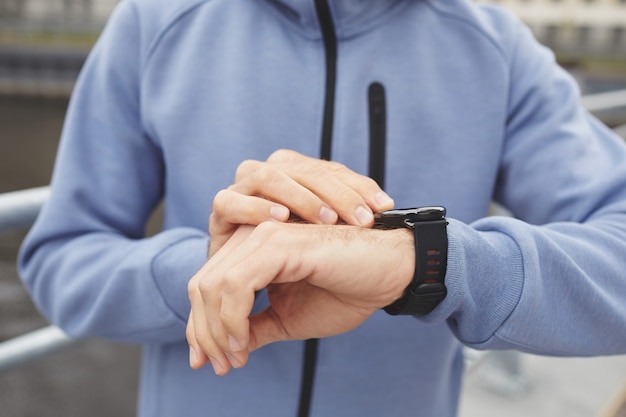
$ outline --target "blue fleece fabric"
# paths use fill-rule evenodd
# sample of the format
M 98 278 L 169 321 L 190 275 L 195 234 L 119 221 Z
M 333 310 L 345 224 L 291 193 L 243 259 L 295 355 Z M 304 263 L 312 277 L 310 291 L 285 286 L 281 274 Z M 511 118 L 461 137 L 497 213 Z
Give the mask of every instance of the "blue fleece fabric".
M 350 333 L 321 341 L 311 416 L 455 416 L 462 373 L 461 343 L 484 349 L 516 349 L 550 355 L 598 355 L 626 353 L 626 151 L 625 144 L 580 107 L 578 87 L 519 21 L 497 8 L 460 0 L 331 0 L 338 41 L 338 66 L 332 158 L 363 174 L 367 172 L 368 149 L 367 88 L 374 80 L 385 85 L 388 107 L 387 190 L 399 207 L 446 205 L 449 216 L 448 297 L 427 317 L 391 317 L 381 312 Z M 184 332 L 189 309 L 186 282 L 206 260 L 208 219 L 214 194 L 232 183 L 237 165 L 246 158 L 265 160 L 275 149 L 286 148 L 318 156 L 325 89 L 325 54 L 313 0 L 125 0 L 120 3 L 84 67 L 71 100 L 52 183 L 52 195 L 22 248 L 19 261 L 23 280 L 43 314 L 74 337 L 101 337 L 144 345 L 139 406 L 139 416 L 255 416 L 292 417 L 296 414 L 304 343 L 277 343 L 253 353 L 247 366 L 219 379 L 208 369 L 190 370 Z M 144 224 L 161 198 L 164 203 L 164 231 L 146 239 Z M 510 209 L 517 218 L 485 217 L 492 199 Z

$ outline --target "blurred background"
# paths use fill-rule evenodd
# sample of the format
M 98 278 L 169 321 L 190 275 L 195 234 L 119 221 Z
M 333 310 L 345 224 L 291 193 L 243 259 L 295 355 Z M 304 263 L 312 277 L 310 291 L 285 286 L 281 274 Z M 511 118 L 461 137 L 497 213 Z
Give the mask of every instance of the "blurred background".
M 68 98 L 82 64 L 118 0 L 0 0 L 0 193 L 47 185 L 49 181 Z M 29 360 L 3 370 L 0 364 L 0 417 L 79 416 L 134 416 L 137 391 L 139 348 L 97 340 L 90 340 L 57 349 L 40 360 Z M 17 250 L 25 230 L 11 230 L 0 234 L 0 341 L 9 341 L 16 337 L 46 327 L 47 323 L 37 312 L 18 280 L 15 265 Z M 23 351 L 21 344 L 12 350 Z M 62 337 L 47 339 L 59 342 Z
M 0 0 L 0 216 L 6 202 L 2 196 L 14 196 L 16 191 L 48 185 L 68 99 L 79 70 L 118 0 Z M 140 348 L 97 340 L 73 342 L 56 333 L 30 333 L 48 325 L 35 309 L 18 280 L 15 267 L 15 258 L 26 227 L 4 227 L 0 218 L 0 417 L 81 416 L 134 416 Z M 509 353 L 487 354 L 467 351 L 468 371 L 464 389 L 460 417 L 489 416 L 626 417 L 626 357 L 583 359 L 552 359 Z M 608 125 L 626 137 L 626 19 L 626 0 L 493 0 L 518 15 L 530 26 L 539 40 L 554 50 L 561 64 L 577 78 L 584 95 L 601 94 L 584 99 L 584 103 Z M 45 356 L 34 358 L 20 355 L 43 339 L 55 343 Z M 45 188 L 30 196 L 36 206 L 45 196 Z M 20 209 L 29 217 L 33 207 Z M 6 360 L 8 352 L 18 359 Z

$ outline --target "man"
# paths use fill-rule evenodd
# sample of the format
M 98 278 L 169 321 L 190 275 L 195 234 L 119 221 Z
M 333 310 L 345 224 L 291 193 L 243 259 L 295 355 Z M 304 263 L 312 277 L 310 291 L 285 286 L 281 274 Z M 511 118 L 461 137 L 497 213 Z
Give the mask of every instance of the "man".
M 124 0 L 119 6 L 82 71 L 70 106 L 52 184 L 52 195 L 25 243 L 19 260 L 24 282 L 46 317 L 72 335 L 102 337 L 144 345 L 139 404 L 139 416 L 310 416 L 456 415 L 463 365 L 461 343 L 483 349 L 516 349 L 550 355 L 600 355 L 626 352 L 626 281 L 623 277 L 626 242 L 626 156 L 625 144 L 579 107 L 577 86 L 519 22 L 499 9 L 462 0 L 351 1 L 347 0 Z M 416 229 L 373 230 L 374 213 L 392 208 L 391 196 L 396 207 L 434 207 L 425 218 L 409 221 Z M 407 299 L 416 266 L 429 259 L 424 247 L 434 253 L 434 277 L 418 282 L 436 289 L 429 301 Z M 144 224 L 161 198 L 164 204 L 163 232 L 145 239 Z M 484 218 L 493 199 L 512 210 L 517 218 Z M 352 330 L 317 342 L 266 343 L 276 340 L 328 336 Z M 371 169 L 383 178 L 385 193 L 365 177 Z M 292 213 L 313 225 L 286 222 Z M 219 376 L 200 368 L 208 359 Z M 211 242 L 205 229 L 210 216 Z

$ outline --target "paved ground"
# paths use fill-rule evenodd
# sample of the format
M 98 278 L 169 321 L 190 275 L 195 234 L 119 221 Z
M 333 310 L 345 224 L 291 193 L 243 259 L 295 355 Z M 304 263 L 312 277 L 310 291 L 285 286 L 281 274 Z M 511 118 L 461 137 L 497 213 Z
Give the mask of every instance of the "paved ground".
M 594 358 L 551 358 L 528 355 L 521 355 L 521 361 L 523 370 L 528 382 L 527 390 L 516 395 L 503 395 L 495 392 L 494 387 L 488 382 L 493 380 L 502 382 L 497 372 L 490 371 L 488 366 L 470 373 L 466 378 L 461 407 L 460 417 L 612 417 L 616 414 L 607 415 L 609 406 L 616 404 L 618 397 L 624 398 L 623 394 L 626 389 L 626 356 L 621 356 Z

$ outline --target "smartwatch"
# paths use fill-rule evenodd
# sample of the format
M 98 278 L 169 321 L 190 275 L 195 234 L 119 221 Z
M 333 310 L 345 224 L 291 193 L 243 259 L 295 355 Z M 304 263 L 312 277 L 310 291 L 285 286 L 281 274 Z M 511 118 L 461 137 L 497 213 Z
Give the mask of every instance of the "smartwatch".
M 407 288 L 403 296 L 383 309 L 390 315 L 424 315 L 429 313 L 447 296 L 447 289 L 444 282 L 446 273 L 448 248 L 446 208 L 437 206 L 415 208 L 390 210 L 375 214 L 375 221 L 374 228 L 385 229 L 409 228 L 414 231 L 416 258 L 415 271 L 412 281 Z

